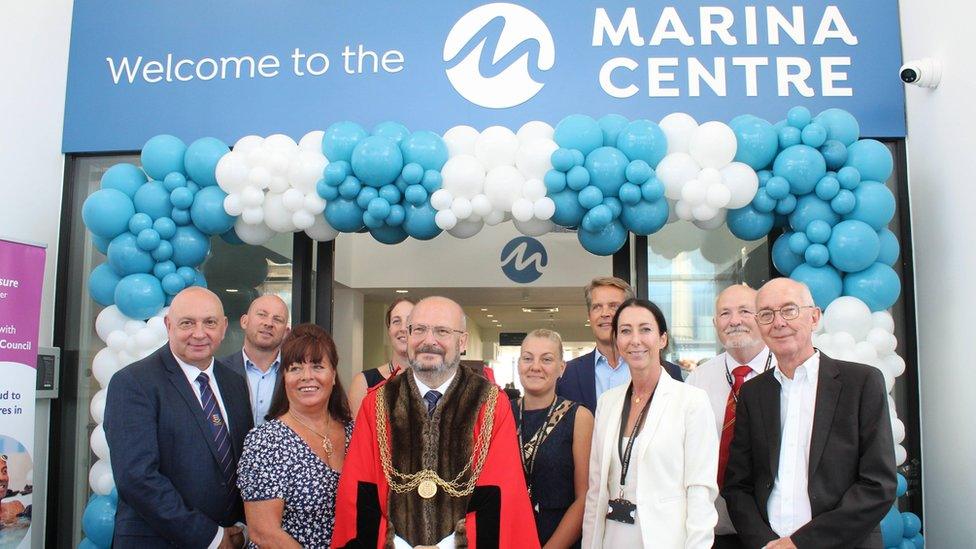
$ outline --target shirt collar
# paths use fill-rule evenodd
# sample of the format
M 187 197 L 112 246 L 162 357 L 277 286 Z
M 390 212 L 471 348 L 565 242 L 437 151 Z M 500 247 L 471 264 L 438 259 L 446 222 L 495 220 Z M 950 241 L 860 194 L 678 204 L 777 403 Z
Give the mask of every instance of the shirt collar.
M 805 361 L 795 370 L 793 379 L 789 379 L 783 374 L 778 365 L 774 369 L 774 376 L 781 385 L 790 382 L 797 380 L 798 375 L 807 380 L 818 379 L 820 351 L 816 348 L 814 354 Z
M 456 375 L 456 371 L 440 386 L 433 389 L 425 384 L 417 377 L 414 371 L 414 379 L 422 398 L 428 392 L 432 390 L 438 391 L 442 396 L 446 394 L 447 389 Z
M 245 368 L 252 368 L 260 372 L 260 371 L 252 360 L 248 356 L 243 347 L 241 352 L 243 357 Z M 273 372 L 277 369 L 280 364 L 281 359 L 281 355 L 280 350 L 276 358 L 272 363 L 268 371 L 269 372 Z
M 745 365 L 750 367 L 756 374 L 761 374 L 766 370 L 767 358 L 770 357 L 770 353 L 769 348 L 764 346 L 762 350 L 751 360 Z M 726 352 L 726 360 L 725 362 L 727 370 L 730 374 L 739 364 Z M 772 357 L 771 362 L 771 366 L 775 368 L 775 357 Z
M 200 373 L 207 373 L 210 378 L 213 379 L 212 371 L 214 364 L 214 360 L 212 356 L 210 363 L 206 369 L 202 370 L 196 366 L 187 363 L 183 361 L 174 353 L 174 357 L 187 379 L 191 384 L 191 386 L 195 386 L 196 381 Z
M 598 348 L 594 348 L 595 358 L 595 363 L 594 361 L 595 366 L 599 366 L 601 363 L 601 361 L 606 364 L 609 369 L 609 360 L 600 352 Z M 618 369 L 624 362 L 622 357 L 618 357 L 618 361 L 617 365 Z

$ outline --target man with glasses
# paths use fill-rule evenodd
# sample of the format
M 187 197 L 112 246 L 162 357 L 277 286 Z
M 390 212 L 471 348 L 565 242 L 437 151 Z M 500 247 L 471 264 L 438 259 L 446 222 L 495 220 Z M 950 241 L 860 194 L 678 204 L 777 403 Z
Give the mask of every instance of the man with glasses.
M 2 500 L 7 497 L 9 485 L 8 462 L 8 456 L 0 453 L 0 529 L 6 526 L 15 525 L 18 521 L 18 516 L 25 512 L 25 508 L 22 502 L 14 500 L 4 503 Z
M 407 374 L 392 378 L 368 393 L 361 406 L 340 482 L 332 547 L 395 547 L 482 548 L 539 547 L 522 469 L 512 413 L 508 399 L 494 385 L 471 370 L 459 367 L 461 352 L 465 350 L 468 338 L 463 310 L 457 303 L 440 296 L 420 300 L 409 315 L 407 352 L 411 367 Z
M 895 500 L 896 480 L 892 434 L 882 373 L 874 367 L 833 359 L 813 348 L 812 335 L 822 316 L 805 284 L 786 278 L 777 278 L 764 285 L 757 294 L 755 316 L 762 337 L 775 357 L 776 367 L 743 385 L 736 409 L 735 430 L 722 491 L 734 525 L 745 546 L 770 549 L 793 548 L 883 548 L 879 523 Z

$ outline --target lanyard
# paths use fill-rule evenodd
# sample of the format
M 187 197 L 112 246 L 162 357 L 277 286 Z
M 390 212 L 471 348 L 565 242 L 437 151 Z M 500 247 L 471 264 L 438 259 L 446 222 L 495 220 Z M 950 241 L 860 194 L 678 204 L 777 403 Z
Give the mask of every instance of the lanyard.
M 525 460 L 525 445 L 522 430 L 523 424 L 524 398 L 519 399 L 519 413 L 517 431 L 520 452 L 523 469 L 526 478 L 526 482 L 530 484 L 531 477 L 534 467 L 535 459 L 538 454 L 538 448 L 541 444 L 544 437 L 544 433 L 559 399 L 554 395 L 553 400 L 548 409 L 546 415 L 546 419 L 529 442 L 529 459 Z
M 634 442 L 642 427 L 646 416 L 647 411 L 653 399 L 654 392 L 651 393 L 642 408 L 635 422 L 634 427 L 625 450 L 622 446 L 626 428 L 627 419 L 630 412 L 631 399 L 633 388 L 633 383 L 631 382 L 627 389 L 621 416 L 621 422 L 618 439 L 618 453 L 621 463 L 621 476 L 620 483 L 622 495 L 626 480 L 626 478 L 629 468 Z
M 725 374 L 727 382 L 730 388 L 730 393 L 733 397 L 733 401 L 737 403 L 738 399 L 738 395 L 735 391 L 731 391 L 734 387 L 734 382 L 731 374 L 729 370 L 728 361 L 728 355 L 726 352 L 725 363 Z M 763 374 L 771 368 L 772 352 L 770 351 L 767 357 L 763 371 Z

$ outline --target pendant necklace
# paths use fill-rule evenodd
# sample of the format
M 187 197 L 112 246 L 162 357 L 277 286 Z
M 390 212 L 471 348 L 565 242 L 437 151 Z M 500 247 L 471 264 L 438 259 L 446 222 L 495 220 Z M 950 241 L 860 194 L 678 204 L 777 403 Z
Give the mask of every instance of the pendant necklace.
M 288 415 L 297 422 L 302 425 L 318 437 L 322 439 L 322 444 L 326 454 L 327 458 L 331 458 L 334 451 L 334 447 L 332 441 L 325 435 L 321 434 L 289 411 Z M 331 417 L 329 422 L 331 425 Z

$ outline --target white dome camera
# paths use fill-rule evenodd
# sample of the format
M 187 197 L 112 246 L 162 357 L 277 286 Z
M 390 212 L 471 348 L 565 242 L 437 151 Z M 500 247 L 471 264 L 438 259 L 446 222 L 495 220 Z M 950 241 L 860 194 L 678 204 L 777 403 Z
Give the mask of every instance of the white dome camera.
M 941 64 L 938 60 L 931 58 L 923 58 L 918 60 L 911 60 L 902 65 L 900 69 L 899 76 L 904 83 L 921 87 L 936 88 L 940 82 L 942 69 Z

